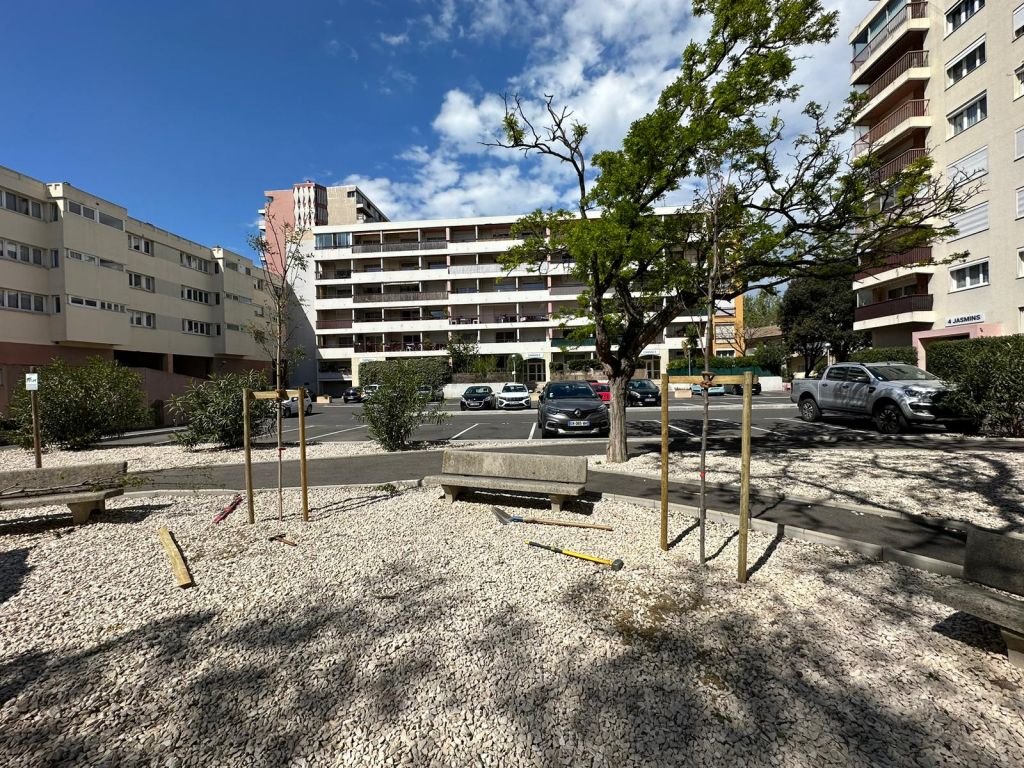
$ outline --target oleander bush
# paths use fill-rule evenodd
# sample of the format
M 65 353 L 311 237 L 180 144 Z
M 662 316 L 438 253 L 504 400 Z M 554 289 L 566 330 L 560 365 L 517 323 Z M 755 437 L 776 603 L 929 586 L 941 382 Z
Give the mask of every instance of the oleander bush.
M 374 361 L 362 363 L 359 368 L 359 379 L 362 386 L 373 384 L 382 384 L 389 367 L 396 362 L 403 362 L 403 370 L 414 379 L 417 386 L 429 385 L 435 391 L 443 390 L 445 384 L 450 383 L 452 376 L 452 370 L 444 358 L 412 358 L 407 360 L 397 361 Z
M 374 383 L 380 385 L 368 400 L 364 401 L 359 418 L 368 425 L 370 437 L 387 451 L 397 451 L 407 448 L 414 433 L 425 423 L 441 424 L 451 417 L 440 409 L 440 404 L 432 404 L 416 390 L 424 383 L 418 376 L 420 360 L 393 360 L 382 364 L 375 371 Z
M 238 447 L 244 443 L 244 415 L 243 392 L 246 388 L 253 391 L 268 390 L 269 386 L 265 372 L 251 371 L 246 373 L 212 374 L 208 379 L 192 381 L 184 393 L 170 398 L 169 409 L 175 419 L 186 423 L 185 429 L 172 435 L 175 441 L 189 449 L 201 444 L 211 444 L 223 447 Z M 250 430 L 253 437 L 271 432 L 275 420 L 274 400 L 254 400 L 250 403 Z

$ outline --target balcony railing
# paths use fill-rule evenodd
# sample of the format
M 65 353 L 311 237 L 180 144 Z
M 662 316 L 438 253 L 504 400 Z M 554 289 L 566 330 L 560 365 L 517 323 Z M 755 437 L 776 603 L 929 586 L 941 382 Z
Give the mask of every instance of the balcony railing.
M 352 327 L 352 319 L 337 319 L 333 320 L 316 320 L 316 328 L 320 330 L 343 329 L 348 329 Z
M 862 321 L 912 312 L 932 310 L 934 297 L 930 294 L 918 294 L 880 302 L 855 308 L 855 321 Z
M 854 56 L 851 63 L 854 73 L 876 52 L 881 49 L 888 39 L 911 18 L 926 18 L 928 13 L 927 2 L 911 2 L 895 14 L 883 28 L 858 52 Z
M 459 274 L 483 274 L 502 273 L 503 267 L 499 264 L 476 264 L 474 265 L 456 265 L 450 266 L 448 270 L 450 274 L 454 275 Z
M 926 155 L 927 150 L 923 148 L 914 148 L 906 151 L 895 158 L 882 165 L 876 173 L 876 180 L 883 181 L 906 168 L 909 164 Z
M 385 253 L 390 252 L 424 250 L 443 249 L 447 247 L 447 241 L 443 240 L 428 240 L 426 241 L 414 241 L 394 243 L 366 243 L 354 244 L 352 247 L 353 254 L 362 253 Z
M 909 119 L 926 116 L 929 102 L 927 99 L 918 99 L 905 102 L 881 119 L 857 139 L 854 145 L 854 154 L 859 155 L 864 153 L 876 142 L 891 131 Z
M 319 279 L 325 280 L 338 279 L 347 279 L 351 278 L 352 270 L 345 270 L 325 271 L 327 270 L 321 272 Z
M 401 352 L 424 351 L 444 351 L 446 348 L 446 343 L 442 342 L 431 342 L 356 342 L 354 345 L 354 352 Z
M 867 87 L 864 92 L 869 100 L 874 98 L 905 73 L 912 68 L 928 66 L 928 50 L 915 50 L 908 52 Z
M 353 298 L 354 303 L 375 303 L 404 301 L 423 301 L 442 300 L 448 298 L 448 291 L 435 291 L 433 292 L 384 293 L 357 294 Z
M 932 249 L 928 247 L 918 247 L 902 253 L 891 255 L 885 258 L 883 262 L 865 268 L 857 272 L 855 276 L 855 280 L 862 280 L 867 277 L 896 268 L 915 266 L 926 266 L 932 264 Z

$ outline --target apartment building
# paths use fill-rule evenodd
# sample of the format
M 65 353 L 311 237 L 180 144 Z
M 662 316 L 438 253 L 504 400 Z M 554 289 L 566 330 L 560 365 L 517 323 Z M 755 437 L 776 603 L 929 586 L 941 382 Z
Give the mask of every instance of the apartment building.
M 505 271 L 498 262 L 499 255 L 520 241 L 513 238 L 510 230 L 517 216 L 488 217 L 316 226 L 310 252 L 313 269 L 313 301 L 306 304 L 316 337 L 318 391 L 336 393 L 350 382 L 358 384 L 360 364 L 365 361 L 427 356 L 448 356 L 447 345 L 453 336 L 478 343 L 481 354 L 497 356 L 500 368 L 509 354 L 522 356 L 527 380 L 546 381 L 557 364 L 594 356 L 595 344 L 566 338 L 569 327 L 586 324 L 584 320 L 570 320 L 565 329 L 560 315 L 575 307 L 582 285 L 574 280 L 568 263 L 548 263 L 539 272 L 520 269 Z M 687 329 L 691 326 L 701 327 L 706 317 L 679 317 L 644 352 L 644 364 L 650 375 L 657 375 L 676 364 L 686 365 Z M 741 351 L 742 299 L 721 303 L 715 323 L 715 352 L 729 357 Z
M 249 327 L 265 314 L 262 272 L 246 258 L 218 246 L 207 247 L 128 216 L 127 209 L 65 182 L 45 183 L 0 166 L 0 315 L 4 322 L 0 342 L 0 408 L 6 407 L 12 387 L 21 386 L 21 373 L 30 366 L 45 364 L 58 357 L 76 363 L 96 354 L 141 371 L 150 401 L 181 391 L 189 377 L 205 377 L 211 373 L 266 368 L 267 355 L 254 344 Z
M 960 233 L 949 241 L 889 258 L 884 265 L 858 273 L 853 286 L 858 295 L 855 329 L 870 330 L 876 346 L 916 345 L 923 361 L 928 342 L 939 339 L 1024 333 L 1024 4 L 1017 0 L 879 0 L 849 38 L 853 48 L 851 84 L 866 92 L 868 100 L 859 117 L 861 133 L 854 147 L 855 155 L 871 150 L 881 156 L 881 173 L 889 176 L 929 151 L 934 158 L 936 172 L 960 183 L 978 184 L 979 190 L 954 222 Z M 952 264 L 945 263 L 952 254 L 969 250 L 969 257 Z

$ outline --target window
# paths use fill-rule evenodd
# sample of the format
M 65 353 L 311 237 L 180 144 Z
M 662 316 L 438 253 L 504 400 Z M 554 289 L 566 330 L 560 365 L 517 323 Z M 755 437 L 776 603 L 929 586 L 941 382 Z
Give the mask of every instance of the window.
M 77 215 L 82 215 L 82 209 L 81 205 L 77 203 L 72 201 L 68 201 L 68 211 Z
M 61 310 L 60 301 L 60 296 L 53 296 L 52 298 L 54 310 L 54 314 L 60 314 Z
M 497 331 L 495 335 L 496 341 L 498 343 L 514 343 L 516 340 L 516 331 Z
M 155 281 L 153 277 L 138 273 L 128 272 L 128 281 L 129 287 L 147 291 L 154 292 L 155 288 Z
M 143 312 L 135 310 L 128 310 L 129 322 L 131 326 L 146 328 L 155 328 L 155 315 L 152 313 Z
M 221 335 L 221 328 L 220 324 L 214 324 L 206 322 L 182 319 L 182 332 L 190 334 L 208 336 L 217 335 Z
M 35 201 L 31 201 L 30 204 L 31 205 L 30 214 L 33 218 L 42 219 L 42 207 L 40 203 Z
M 946 170 L 947 178 L 957 183 L 963 183 L 987 174 L 988 148 L 986 146 L 950 164 Z
M 98 260 L 95 256 L 69 249 L 66 249 L 66 258 L 81 261 L 88 263 L 96 264 Z
M 345 232 L 329 233 L 317 234 L 315 237 L 315 249 L 344 248 L 351 247 L 351 233 Z
M 987 95 L 984 93 L 955 112 L 947 116 L 951 136 L 956 136 L 987 117 Z
M 124 230 L 124 221 L 101 211 L 99 213 L 99 221 L 100 223 L 122 231 Z
M 1016 189 L 1016 218 L 1020 218 L 1024 217 L 1024 187 Z
M 964 0 L 954 6 L 950 11 L 946 13 L 946 33 L 948 34 L 956 30 L 985 6 L 985 0 Z
M 209 273 L 211 269 L 210 261 L 198 257 L 184 252 L 180 252 L 180 261 L 181 265 L 200 272 Z
M 984 202 L 965 211 L 957 216 L 952 217 L 950 221 L 957 228 L 958 232 L 951 240 L 957 239 L 983 231 L 987 230 L 989 226 L 988 215 L 988 202 Z
M 224 264 L 225 269 L 237 272 L 239 271 L 239 267 L 237 263 L 230 261 L 225 261 Z
M 211 296 L 210 292 L 197 289 L 186 286 L 181 286 L 181 298 L 185 300 L 205 304 L 211 304 Z
M 104 310 L 109 311 L 122 313 L 126 310 L 123 304 L 106 301 L 100 301 L 100 308 Z
M 1014 72 L 1014 99 L 1024 96 L 1024 65 L 1020 65 Z
M 44 249 L 23 244 L 17 243 L 9 240 L 5 242 L 0 240 L 0 255 L 6 255 L 9 259 L 38 266 L 44 266 Z
M 1017 254 L 1018 259 L 1017 266 L 1017 276 L 1020 278 L 1024 278 L 1024 247 L 1018 249 Z
M 984 64 L 986 60 L 985 38 L 982 37 L 946 65 L 947 87 L 953 85 L 961 80 L 968 74 Z
M 59 249 L 51 249 L 51 267 L 55 268 L 59 268 L 60 264 Z
M 1015 159 L 1019 159 L 1024 158 L 1024 126 L 1015 130 Z
M 96 210 L 82 204 L 81 209 L 81 213 L 82 217 L 90 220 L 95 221 L 96 219 Z
M 1024 35 L 1024 3 L 1013 11 L 1012 19 L 1013 37 L 1015 39 Z
M 988 285 L 989 281 L 988 262 L 984 261 L 960 268 L 950 270 L 950 278 L 951 292 L 973 288 Z
M 144 253 L 149 255 L 153 255 L 153 245 L 152 241 L 146 239 L 132 234 L 127 234 L 129 248 L 138 252 Z
M 10 290 L 0 290 L 0 308 L 33 312 L 46 314 L 46 297 L 41 295 L 26 293 Z
M 241 331 L 242 329 L 240 325 L 232 323 L 226 323 L 227 330 L 234 331 Z
M 18 210 L 17 203 L 17 196 L 10 192 L 5 192 L 5 205 L 6 209 L 15 212 Z
M 124 271 L 124 265 L 118 262 L 106 259 L 101 258 L 99 261 L 99 266 L 117 271 Z
M 0 190 L 0 201 L 6 209 L 10 211 L 24 214 L 40 220 L 44 219 L 43 218 L 44 203 L 21 196 L 8 191 Z
M 68 304 L 93 308 L 98 308 L 98 303 L 96 300 L 75 296 L 68 296 Z
M 888 289 L 886 294 L 887 300 L 894 300 L 903 297 L 917 295 L 918 292 L 916 283 L 912 283 L 910 284 Z

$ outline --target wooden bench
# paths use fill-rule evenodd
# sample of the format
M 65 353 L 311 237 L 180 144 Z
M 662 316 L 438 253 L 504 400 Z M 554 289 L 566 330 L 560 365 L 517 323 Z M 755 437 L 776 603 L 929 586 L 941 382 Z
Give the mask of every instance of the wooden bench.
M 1009 662 L 1024 668 L 1024 600 L 1017 599 L 1012 595 L 1024 596 L 1024 538 L 1000 534 L 972 528 L 968 533 L 963 571 L 964 582 L 934 594 L 937 600 L 959 611 L 976 616 L 997 625 L 1007 646 Z
M 583 492 L 587 477 L 587 461 L 585 457 L 537 456 L 527 454 L 462 451 L 445 450 L 443 454 L 442 474 L 425 478 L 423 483 L 442 486 L 448 503 L 453 503 L 464 489 L 475 489 L 535 493 L 549 495 L 552 511 L 561 511 L 563 503 L 570 497 L 577 497 Z
M 91 513 L 105 511 L 105 499 L 123 494 L 127 467 L 125 461 L 99 464 L 0 472 L 0 511 L 61 504 L 66 504 L 70 509 L 74 525 L 87 523 Z

